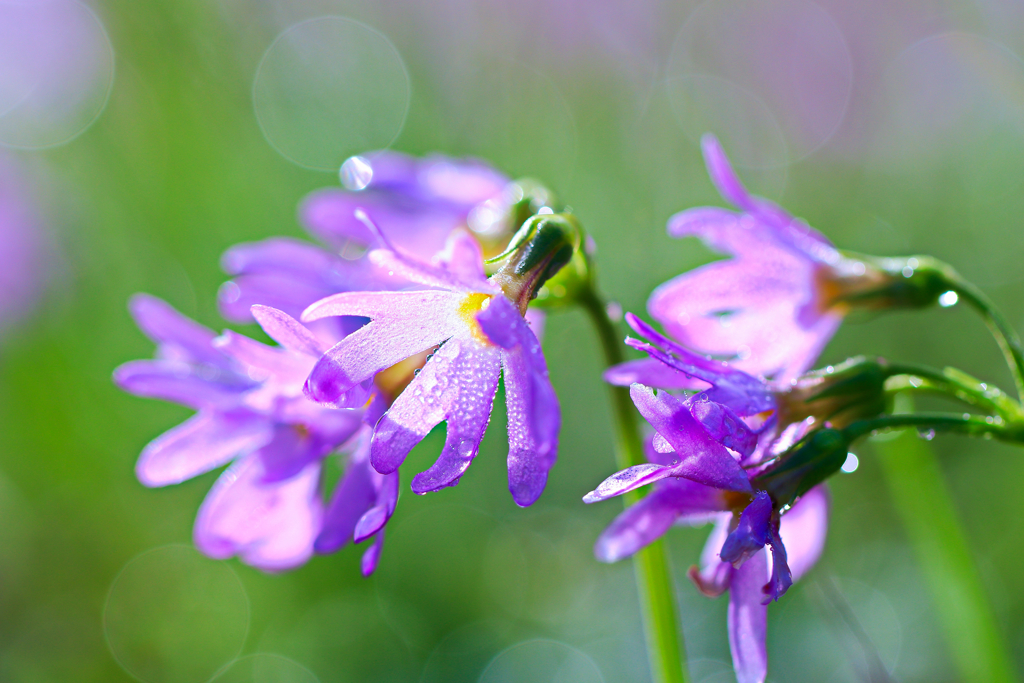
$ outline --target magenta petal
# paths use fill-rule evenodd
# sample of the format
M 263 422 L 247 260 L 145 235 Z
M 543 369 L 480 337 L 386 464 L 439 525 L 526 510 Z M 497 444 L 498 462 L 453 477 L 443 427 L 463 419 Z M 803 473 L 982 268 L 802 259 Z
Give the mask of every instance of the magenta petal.
M 701 138 L 701 145 L 708 171 L 713 183 L 723 198 L 738 207 L 749 210 L 755 208 L 751 197 L 736 175 L 715 135 L 707 134 Z
M 239 455 L 258 448 L 272 437 L 270 423 L 263 417 L 245 412 L 224 414 L 199 413 L 180 425 L 160 436 L 145 447 L 136 465 L 136 474 L 141 483 L 147 486 L 154 487 L 176 484 L 223 465 Z
M 635 383 L 630 390 L 631 398 L 641 414 L 671 445 L 680 459 L 672 468 L 673 476 L 683 477 L 713 487 L 744 492 L 751 491 L 748 477 L 737 461 L 722 444 L 712 439 L 679 399 L 665 392 L 655 395 L 654 390 Z
M 798 580 L 812 568 L 820 556 L 824 548 L 827 530 L 829 502 L 827 488 L 823 485 L 819 485 L 806 493 L 780 518 L 780 536 L 788 552 L 788 559 L 793 581 Z
M 464 296 L 458 293 L 430 291 L 424 292 L 345 293 L 330 297 L 310 307 L 303 318 L 310 320 L 333 315 L 366 315 L 375 319 L 331 348 L 315 365 L 306 383 L 307 395 L 319 402 L 332 403 L 354 386 L 370 378 L 377 372 L 443 341 L 464 325 L 459 319 L 456 311 Z
M 136 294 L 129 300 L 129 309 L 140 329 L 149 337 L 160 344 L 168 344 L 185 353 L 186 357 L 182 359 L 222 366 L 226 360 L 211 344 L 216 335 L 213 331 L 191 320 L 157 297 L 146 294 Z
M 251 308 L 253 316 L 268 335 L 282 346 L 296 353 L 317 357 L 322 355 L 326 350 L 325 346 L 311 331 L 296 320 L 282 311 L 267 306 L 255 305 Z
M 361 559 L 361 572 L 364 577 L 368 577 L 372 575 L 376 568 L 380 558 L 384 537 L 384 531 L 382 530 L 378 533 L 374 542 L 364 553 Z
M 489 421 L 499 376 L 500 360 L 495 350 L 472 339 L 453 338 L 447 342 L 427 365 L 435 365 L 428 376 L 425 367 L 399 400 L 412 390 L 412 397 L 408 405 L 413 405 L 421 400 L 416 393 L 422 391 L 422 397 L 428 401 L 433 397 L 442 404 L 447 425 L 446 441 L 438 459 L 429 469 L 416 475 L 410 486 L 415 493 L 422 494 L 455 484 L 475 457 Z M 392 416 L 390 410 L 385 419 L 399 420 L 401 415 Z
M 521 344 L 538 345 L 537 339 L 511 302 L 503 296 L 495 296 L 488 300 L 487 304 L 475 315 L 482 331 L 492 343 L 504 349 L 512 349 Z
M 636 383 L 660 389 L 675 390 L 699 390 L 708 388 L 709 384 L 670 367 L 653 357 L 628 361 L 608 368 L 603 375 L 604 381 L 617 386 L 627 386 Z
M 239 461 L 221 476 L 199 510 L 194 531 L 194 542 L 202 552 L 219 560 L 238 555 L 243 562 L 267 571 L 281 571 L 301 565 L 312 555 L 314 541 L 319 531 L 322 515 L 322 507 L 319 494 L 320 464 L 316 463 L 310 465 L 293 479 L 266 484 L 259 459 L 250 457 Z
M 767 607 L 762 602 L 763 595 L 762 588 L 768 578 L 766 550 L 761 550 L 748 559 L 741 567 L 735 570 L 730 587 L 730 600 L 728 610 L 728 633 L 734 668 L 738 683 L 764 683 L 767 671 L 766 633 Z
M 550 381 L 540 343 L 522 318 L 517 316 L 510 322 L 520 342 L 514 348 L 503 350 L 501 355 L 508 420 L 507 424 L 509 443 L 508 466 L 509 488 L 515 502 L 522 507 L 529 506 L 539 498 L 546 484 L 548 473 L 556 461 L 560 423 L 560 410 L 558 400 Z
M 647 463 L 627 468 L 616 473 L 601 482 L 596 489 L 584 496 L 583 502 L 588 504 L 601 501 L 617 496 L 671 476 L 671 468 L 658 464 Z

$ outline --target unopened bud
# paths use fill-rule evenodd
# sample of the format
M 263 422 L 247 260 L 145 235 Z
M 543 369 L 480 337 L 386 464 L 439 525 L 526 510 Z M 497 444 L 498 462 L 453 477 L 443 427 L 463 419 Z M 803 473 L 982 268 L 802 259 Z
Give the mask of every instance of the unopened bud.
M 490 262 L 504 262 L 492 279 L 519 308 L 521 312 L 525 312 L 527 305 L 537 296 L 540 289 L 571 261 L 581 246 L 581 230 L 575 218 L 570 214 L 540 214 L 527 220 L 513 238 L 505 252 Z
M 885 381 L 889 376 L 888 365 L 883 358 L 871 359 L 856 356 L 840 364 L 807 373 L 794 380 L 789 388 L 776 393 L 779 421 L 782 426 L 802 421 L 808 417 L 814 417 L 817 423 L 829 422 L 833 426 L 841 428 L 858 419 L 875 416 L 886 409 Z
M 820 268 L 817 274 L 820 302 L 823 309 L 839 308 L 869 310 L 928 307 L 938 303 L 941 296 L 950 291 L 955 275 L 949 266 L 928 256 L 914 256 L 902 258 L 884 258 L 846 254 L 839 262 L 827 268 Z

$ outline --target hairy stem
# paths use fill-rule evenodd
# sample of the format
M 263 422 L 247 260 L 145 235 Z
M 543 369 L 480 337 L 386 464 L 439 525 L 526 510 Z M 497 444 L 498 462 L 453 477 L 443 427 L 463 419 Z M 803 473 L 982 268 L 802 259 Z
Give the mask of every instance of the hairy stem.
M 634 565 L 642 610 L 652 676 L 654 683 L 685 683 L 687 679 L 685 652 L 677 616 L 674 586 L 667 558 L 661 540 L 651 544 L 634 555 Z M 615 450 L 617 466 L 621 469 L 644 462 L 641 437 L 636 413 L 629 396 L 628 388 L 609 385 L 615 429 Z M 587 313 L 600 339 L 606 365 L 610 367 L 625 360 L 621 334 L 607 314 L 606 305 L 592 287 L 585 287 L 580 292 L 577 300 Z M 641 495 L 637 492 L 625 495 L 626 506 L 636 502 Z

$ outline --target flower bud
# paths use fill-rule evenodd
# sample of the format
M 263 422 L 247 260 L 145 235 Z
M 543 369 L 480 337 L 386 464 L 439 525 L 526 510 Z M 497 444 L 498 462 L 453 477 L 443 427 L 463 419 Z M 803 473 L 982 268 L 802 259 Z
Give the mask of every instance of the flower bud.
M 571 214 L 541 214 L 529 218 L 512 239 L 506 251 L 491 261 L 504 263 L 491 279 L 502 288 L 506 297 L 515 303 L 524 314 L 530 301 L 536 297 L 541 288 L 565 266 L 571 262 L 579 250 L 581 241 L 581 230 L 577 221 Z
M 840 470 L 848 455 L 849 440 L 840 430 L 825 428 L 813 432 L 780 456 L 777 462 L 751 480 L 752 486 L 757 490 L 766 490 L 779 509 L 793 503 L 802 495 Z
M 874 416 L 884 411 L 886 406 L 885 382 L 889 375 L 887 362 L 882 358 L 872 359 L 855 357 L 835 366 L 809 372 L 792 381 L 791 386 L 785 390 L 776 393 L 779 423 L 782 427 L 814 417 L 817 424 L 828 422 L 833 426 L 841 428 L 858 419 Z
M 816 275 L 821 308 L 825 310 L 834 308 L 847 309 L 876 310 L 904 308 L 920 308 L 934 305 L 942 295 L 954 288 L 955 275 L 949 266 L 927 256 L 887 258 L 846 254 L 832 267 L 818 269 Z

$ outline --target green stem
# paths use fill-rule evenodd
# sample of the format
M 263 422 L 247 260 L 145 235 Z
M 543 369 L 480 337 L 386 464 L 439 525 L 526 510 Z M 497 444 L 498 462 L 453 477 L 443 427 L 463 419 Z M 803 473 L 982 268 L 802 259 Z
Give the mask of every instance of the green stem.
M 1014 378 L 1019 398 L 1024 401 L 1024 349 L 1022 349 L 1020 338 L 1001 313 L 980 289 L 954 272 L 947 275 L 955 293 L 982 316 L 999 345 Z
M 985 438 L 993 438 L 1017 444 L 1024 442 L 1024 434 L 1019 423 L 1010 424 L 994 418 L 969 415 L 960 416 L 938 413 L 917 413 L 889 415 L 854 422 L 842 430 L 851 442 L 872 432 L 909 427 L 945 432 L 950 432 Z
M 879 460 L 895 507 L 918 558 L 952 659 L 962 681 L 969 683 L 1007 683 L 1018 680 L 1012 661 L 1006 649 L 979 576 L 966 538 L 932 449 L 909 430 L 893 439 L 875 440 L 873 444 L 880 454 Z
M 685 652 L 677 616 L 674 585 L 663 545 L 659 539 L 634 555 L 634 565 L 642 610 L 653 683 L 687 683 Z M 644 463 L 641 436 L 635 410 L 630 399 L 628 388 L 609 385 L 615 428 L 615 449 L 617 466 L 621 469 Z M 621 334 L 607 315 L 606 306 L 592 287 L 584 287 L 578 294 L 577 300 L 587 313 L 599 337 L 607 367 L 625 361 Z M 635 491 L 624 498 L 627 506 L 637 501 L 641 495 Z
M 886 383 L 886 391 L 892 395 L 903 391 L 937 393 L 957 399 L 969 405 L 995 413 L 1008 420 L 1020 419 L 1022 415 L 1020 404 L 997 387 L 986 384 L 955 368 L 948 367 L 941 370 L 922 365 L 901 363 L 890 363 L 887 367 L 889 378 Z

